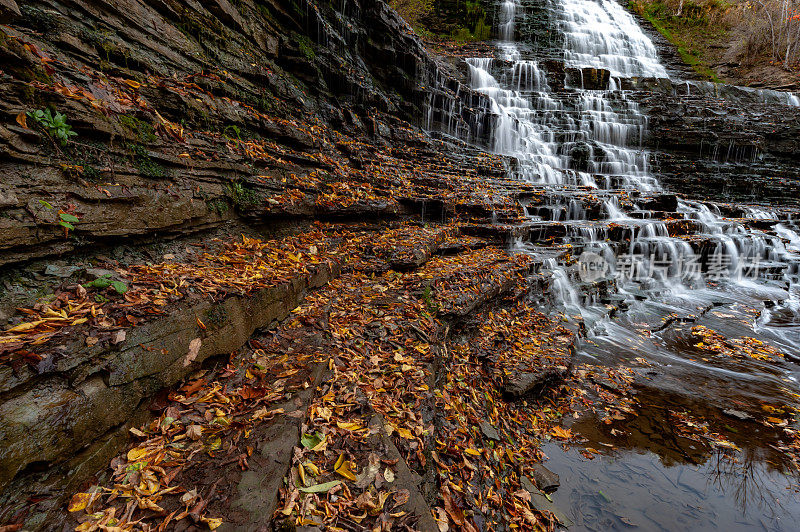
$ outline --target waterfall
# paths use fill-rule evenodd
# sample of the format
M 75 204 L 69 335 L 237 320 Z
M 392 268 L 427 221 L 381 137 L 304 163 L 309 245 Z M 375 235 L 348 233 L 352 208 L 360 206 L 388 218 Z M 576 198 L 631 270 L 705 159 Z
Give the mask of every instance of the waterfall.
M 556 10 L 560 30 L 564 35 L 565 60 L 568 65 L 579 67 L 591 67 L 609 70 L 614 77 L 641 77 L 664 78 L 668 77 L 665 68 L 659 63 L 656 50 L 650 39 L 646 37 L 634 19 L 620 4 L 613 0 L 557 0 Z
M 688 309 L 697 306 L 697 296 L 726 285 L 731 290 L 754 290 L 754 281 L 772 283 L 765 292 L 773 299 L 786 299 L 797 290 L 799 237 L 794 226 L 778 225 L 775 236 L 747 229 L 741 222 L 724 218 L 718 208 L 698 202 L 680 200 L 674 212 L 667 214 L 620 203 L 624 194 L 657 195 L 664 191 L 650 169 L 648 152 L 641 147 L 648 121 L 626 91 L 617 89 L 625 78 L 669 78 L 653 45 L 629 13 L 613 0 L 548 0 L 549 26 L 556 31 L 564 71 L 580 74 L 578 87 L 564 78 L 563 87 L 553 91 L 551 84 L 560 82 L 526 43 L 516 41 L 523 13 L 519 1 L 505 0 L 500 2 L 496 58 L 478 57 L 466 59 L 471 90 L 486 96 L 489 128 L 487 137 L 492 151 L 515 158 L 514 177 L 547 187 L 553 197 L 551 204 L 526 208 L 533 229 L 539 224 L 564 224 L 566 234 L 557 243 L 570 244 L 574 256 L 586 256 L 607 262 L 606 276 L 614 276 L 614 288 L 622 299 L 640 300 L 644 294 L 653 301 L 682 299 Z M 580 279 L 575 266 L 550 259 L 542 266 L 551 272 L 554 297 L 567 314 L 579 313 L 588 326 L 609 330 L 606 307 L 596 304 L 588 286 L 605 279 Z M 673 234 L 663 217 L 678 217 L 697 229 L 695 243 Z M 744 215 L 750 219 L 778 221 L 776 214 L 768 209 L 750 208 Z M 590 192 L 600 200 L 599 215 L 589 216 L 581 198 Z M 610 81 L 601 88 L 586 89 L 585 74 L 600 77 L 601 73 Z M 765 93 L 764 97 L 783 98 L 793 105 L 792 96 Z M 751 263 L 767 265 L 763 271 L 752 273 Z

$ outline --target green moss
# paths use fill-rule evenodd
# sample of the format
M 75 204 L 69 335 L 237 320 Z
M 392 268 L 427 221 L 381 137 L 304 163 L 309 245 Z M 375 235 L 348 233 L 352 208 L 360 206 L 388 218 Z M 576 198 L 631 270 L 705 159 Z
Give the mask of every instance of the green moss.
M 226 188 L 225 192 L 228 197 L 230 197 L 236 207 L 245 210 L 260 203 L 262 199 L 255 190 L 248 187 L 247 184 L 240 181 L 236 181 L 229 184 Z
M 721 83 L 722 81 L 718 76 L 714 70 L 709 67 L 703 62 L 699 53 L 694 50 L 689 50 L 679 45 L 678 50 L 682 59 L 685 63 L 691 66 L 699 74 L 703 77 L 708 79 L 716 83 Z
M 94 47 L 101 59 L 99 67 L 102 72 L 114 71 L 114 65 L 121 65 L 128 69 L 131 58 L 131 51 L 117 35 L 113 30 L 105 29 L 106 30 L 88 29 L 89 30 L 82 30 L 82 39 Z
M 121 125 L 132 132 L 142 143 L 148 143 L 153 142 L 158 139 L 155 134 L 153 126 L 148 123 L 128 115 L 119 115 L 118 119 Z
M 661 1 L 641 0 L 632 0 L 629 4 L 629 9 L 638 13 L 652 24 L 654 28 L 676 47 L 683 61 L 690 66 L 702 77 L 717 83 L 721 82 L 716 72 L 709 66 L 703 50 L 705 42 L 710 38 L 724 34 L 726 30 L 721 27 L 715 27 L 710 15 L 715 11 L 724 11 L 727 7 L 727 3 L 723 0 L 709 0 L 703 5 L 690 1 L 684 3 L 680 17 L 675 15 L 672 9 Z
M 180 21 L 178 25 L 179 30 L 186 36 L 195 40 L 202 45 L 205 40 L 213 44 L 223 42 L 227 33 L 225 28 L 216 17 L 205 16 L 194 11 L 189 8 L 182 8 L 180 12 Z M 206 53 L 215 51 L 204 46 Z
M 314 50 L 312 41 L 306 36 L 298 36 L 298 45 L 301 52 L 308 61 L 311 62 L 315 60 L 316 55 Z
M 69 144 L 64 151 L 68 158 L 71 164 L 82 168 L 78 175 L 83 179 L 90 182 L 100 182 L 104 180 L 101 168 L 108 167 L 112 161 L 108 151 L 108 145 L 101 142 L 87 140 L 79 145 L 73 144 Z
M 206 325 L 214 325 L 219 326 L 223 325 L 227 321 L 228 317 L 227 313 L 223 305 L 216 305 L 207 310 L 205 314 L 206 320 Z
M 256 6 L 259 12 L 265 19 L 269 21 L 277 24 L 277 21 L 274 16 L 270 10 L 268 5 L 257 1 Z
M 156 179 L 167 177 L 167 172 L 165 168 L 151 158 L 146 148 L 138 144 L 129 143 L 127 146 L 134 164 L 139 171 L 144 177 Z
M 14 64 L 4 65 L 7 70 L 19 79 L 26 82 L 37 81 L 47 84 L 51 84 L 52 80 L 38 60 L 34 63 L 24 63 L 22 62 Z M 0 30 L 0 47 L 8 50 L 14 55 L 22 56 L 29 55 L 24 49 L 22 42 L 10 38 Z
M 232 140 L 237 140 L 241 141 L 242 137 L 240 128 L 237 125 L 231 124 L 225 126 L 223 130 L 223 134 L 227 137 Z
M 290 0 L 290 3 L 292 7 L 296 14 L 300 16 L 300 20 L 304 20 L 305 16 L 304 10 L 296 0 Z
M 210 200 L 206 202 L 208 209 L 213 212 L 220 216 L 224 214 L 229 210 L 229 206 L 228 202 L 222 199 L 216 199 L 214 200 Z
M 103 179 L 100 172 L 91 162 L 84 160 L 76 161 L 77 165 L 82 166 L 81 177 L 87 181 L 92 182 L 99 182 Z
M 21 24 L 45 35 L 57 33 L 59 28 L 57 16 L 51 12 L 28 5 L 21 2 L 20 11 L 22 15 Z
M 21 89 L 22 93 L 21 97 L 23 102 L 29 104 L 33 106 L 40 106 L 41 100 L 36 91 L 34 87 L 30 85 L 24 85 Z
M 445 2 L 441 0 L 391 0 L 390 4 L 409 22 L 418 34 L 440 40 L 450 40 L 458 42 L 487 41 L 492 37 L 492 26 L 487 13 L 481 0 L 471 0 L 451 2 Z

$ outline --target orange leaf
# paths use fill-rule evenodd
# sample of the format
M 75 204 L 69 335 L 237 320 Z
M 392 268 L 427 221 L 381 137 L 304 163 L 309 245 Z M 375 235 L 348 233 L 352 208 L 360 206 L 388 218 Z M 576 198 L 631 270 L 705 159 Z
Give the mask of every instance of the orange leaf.
M 572 434 L 570 429 L 564 429 L 560 426 L 556 426 L 551 429 L 550 433 L 555 437 L 562 439 L 568 439 L 572 438 Z

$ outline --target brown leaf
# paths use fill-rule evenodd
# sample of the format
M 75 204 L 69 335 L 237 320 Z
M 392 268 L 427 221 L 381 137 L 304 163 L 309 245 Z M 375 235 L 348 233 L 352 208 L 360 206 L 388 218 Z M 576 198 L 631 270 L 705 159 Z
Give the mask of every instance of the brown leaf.
M 202 388 L 206 383 L 206 379 L 201 378 L 190 383 L 184 386 L 179 390 L 187 396 L 190 396 Z
M 16 117 L 16 122 L 22 127 L 26 129 L 29 129 L 27 125 L 27 116 L 25 111 L 19 113 Z
M 444 501 L 445 510 L 450 517 L 457 525 L 464 526 L 465 522 L 463 512 L 460 508 L 456 506 L 451 496 L 448 488 L 445 485 L 442 489 L 442 497 Z
M 202 344 L 202 340 L 199 338 L 195 338 L 190 342 L 188 352 L 184 360 L 184 367 L 189 366 L 195 359 L 199 353 L 200 348 Z
M 394 498 L 395 503 L 392 509 L 405 504 L 409 501 L 410 497 L 410 491 L 407 489 L 400 489 L 395 493 Z
M 189 438 L 196 441 L 202 438 L 202 425 L 191 425 L 187 428 L 186 433 Z
M 112 334 L 112 343 L 114 344 L 118 344 L 122 342 L 126 339 L 126 331 L 124 330 L 119 330 Z

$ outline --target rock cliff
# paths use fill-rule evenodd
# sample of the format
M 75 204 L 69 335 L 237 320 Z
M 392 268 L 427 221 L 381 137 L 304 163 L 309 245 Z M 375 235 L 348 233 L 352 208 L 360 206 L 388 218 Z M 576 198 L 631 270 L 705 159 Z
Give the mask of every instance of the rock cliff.
M 520 237 L 550 245 L 566 234 L 563 224 L 524 225 L 524 213 L 547 212 L 552 196 L 545 188 L 510 179 L 516 161 L 489 153 L 493 117 L 486 97 L 467 88 L 467 68 L 452 48 L 430 51 L 382 0 L 316 4 L 306 0 L 216 0 L 207 2 L 164 0 L 0 0 L 0 257 L 0 437 L 0 521 L 46 530 L 61 520 L 66 499 L 100 476 L 107 480 L 140 462 L 112 461 L 143 425 L 164 446 L 188 439 L 172 429 L 203 424 L 205 435 L 217 434 L 218 416 L 205 407 L 182 410 L 193 394 L 215 394 L 218 380 L 236 391 L 237 416 L 256 412 L 268 387 L 292 390 L 271 405 L 293 416 L 254 431 L 255 449 L 221 459 L 212 447 L 203 483 L 219 468 L 240 476 L 210 495 L 214 507 L 242 527 L 262 526 L 279 503 L 291 511 L 292 497 L 278 488 L 293 461 L 292 449 L 307 426 L 302 413 L 316 404 L 312 383 L 327 382 L 325 389 L 370 418 L 368 451 L 381 449 L 413 489 L 404 523 L 431 525 L 433 454 L 417 445 L 440 440 L 455 450 L 458 431 L 493 446 L 504 423 L 493 402 L 530 395 L 566 375 L 575 334 L 520 301 L 526 296 L 548 307 L 548 279 L 537 273 L 546 260 L 569 260 L 566 249 L 548 249 L 525 260 L 510 259 L 501 248 Z M 672 192 L 715 201 L 767 201 L 793 208 L 799 205 L 800 112 L 771 94 L 686 82 L 642 79 L 623 87 L 649 116 L 649 134 L 643 139 L 660 177 Z M 452 362 L 457 380 L 447 383 L 455 397 L 493 419 L 494 426 L 447 418 L 442 397 L 421 393 L 414 406 L 425 414 L 405 421 L 416 433 L 398 431 L 382 399 L 402 375 L 416 391 L 428 391 L 448 375 L 441 367 Z M 607 70 L 567 68 L 549 46 L 544 15 L 522 28 L 540 48 L 556 97 L 579 84 L 588 89 L 607 89 L 612 78 Z M 347 349 L 349 305 L 368 309 L 375 319 L 356 328 L 359 345 L 379 358 L 355 356 Z M 275 351 L 315 355 L 266 375 L 262 346 L 273 342 Z M 635 198 L 655 213 L 675 213 L 675 195 Z M 481 332 L 484 321 L 499 326 L 513 318 L 536 324 L 530 331 Z M 519 345 L 534 335 L 546 336 L 553 351 L 521 353 Z M 267 497 L 254 501 L 255 474 L 271 478 Z M 604 204 L 585 189 L 586 211 L 599 218 Z M 259 374 L 260 386 L 241 388 L 241 373 Z M 397 359 L 396 346 L 413 346 L 415 359 Z M 388 372 L 364 385 L 360 376 L 378 368 Z M 624 227 L 615 227 L 608 237 L 624 241 Z M 335 382 L 344 373 L 357 393 Z M 35 112 L 64 115 L 60 124 Z M 484 386 L 479 403 L 470 387 Z M 58 131 L 77 133 L 61 143 Z

